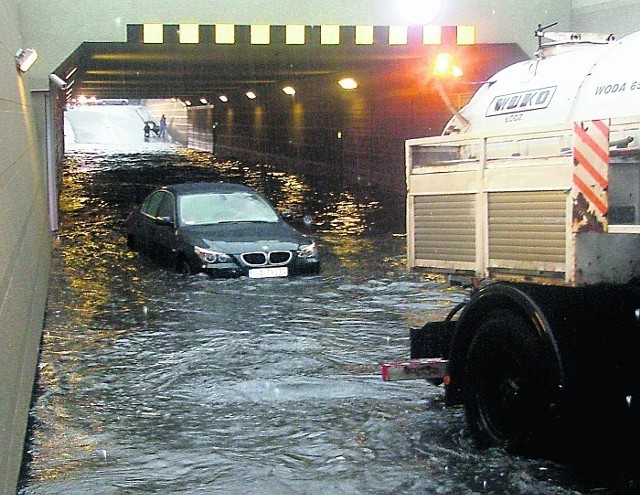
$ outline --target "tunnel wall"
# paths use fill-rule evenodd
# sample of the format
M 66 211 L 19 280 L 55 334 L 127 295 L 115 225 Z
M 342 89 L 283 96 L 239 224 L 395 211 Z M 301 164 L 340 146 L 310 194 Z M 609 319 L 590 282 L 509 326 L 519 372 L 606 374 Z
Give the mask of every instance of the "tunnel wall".
M 338 187 L 362 187 L 373 191 L 405 194 L 404 156 L 404 141 L 409 136 L 423 135 L 443 126 L 450 117 L 434 105 L 416 108 L 421 103 L 397 99 L 392 95 L 379 95 L 374 99 L 363 96 L 349 95 L 339 102 L 334 99 L 328 105 L 326 95 L 309 92 L 311 96 L 283 102 L 251 102 L 234 106 L 219 105 L 189 109 L 189 147 L 205 151 L 212 151 L 220 156 L 228 155 L 249 159 L 265 159 L 291 165 L 292 169 L 302 174 L 322 176 L 323 182 L 332 182 Z M 423 114 L 423 119 L 415 119 L 416 110 Z M 431 113 L 424 116 L 428 107 Z
M 14 495 L 20 467 L 43 322 L 50 261 L 51 237 L 48 224 L 44 165 L 34 120 L 35 108 L 30 92 L 32 83 L 29 73 L 22 75 L 17 71 L 13 51 L 23 46 L 17 0 L 0 2 L 0 45 L 6 48 L 0 56 L 0 109 L 3 117 L 0 126 L 0 196 L 0 326 L 0 494 Z

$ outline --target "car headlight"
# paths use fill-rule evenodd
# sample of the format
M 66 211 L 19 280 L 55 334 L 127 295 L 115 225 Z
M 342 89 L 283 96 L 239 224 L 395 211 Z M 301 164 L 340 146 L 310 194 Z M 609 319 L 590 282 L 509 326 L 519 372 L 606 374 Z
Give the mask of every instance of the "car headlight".
M 312 242 L 311 244 L 300 246 L 298 249 L 298 253 L 297 253 L 299 257 L 306 258 L 316 257 L 317 255 L 317 248 L 315 242 Z
M 195 254 L 203 261 L 207 263 L 222 263 L 231 262 L 232 258 L 228 255 L 226 253 L 210 250 L 196 246 L 195 245 L 194 250 Z

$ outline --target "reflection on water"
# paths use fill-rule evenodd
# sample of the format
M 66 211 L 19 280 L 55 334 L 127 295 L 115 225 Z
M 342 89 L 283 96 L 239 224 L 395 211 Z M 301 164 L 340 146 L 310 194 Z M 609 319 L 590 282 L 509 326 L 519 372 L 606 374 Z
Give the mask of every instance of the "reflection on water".
M 61 225 L 55 245 L 51 283 L 30 452 L 32 457 L 21 494 L 174 494 L 178 493 L 273 494 L 429 494 L 504 493 L 549 494 L 601 493 L 609 487 L 630 488 L 629 480 L 583 480 L 553 462 L 514 458 L 497 451 L 477 452 L 468 442 L 461 410 L 443 409 L 441 390 L 421 382 L 383 383 L 379 377 L 379 363 L 408 355 L 408 327 L 441 317 L 465 295 L 435 279 L 405 272 L 403 232 L 381 226 L 403 224 L 375 198 L 344 191 L 328 190 L 265 164 L 248 164 L 235 161 L 215 162 L 208 154 L 168 149 L 142 154 L 81 150 L 68 155 L 61 199 Z M 129 209 L 158 184 L 198 180 L 241 181 L 264 192 L 281 210 L 291 210 L 298 219 L 309 212 L 315 218 L 314 234 L 323 258 L 323 273 L 319 276 L 272 280 L 188 278 L 154 266 L 125 248 L 124 219 Z

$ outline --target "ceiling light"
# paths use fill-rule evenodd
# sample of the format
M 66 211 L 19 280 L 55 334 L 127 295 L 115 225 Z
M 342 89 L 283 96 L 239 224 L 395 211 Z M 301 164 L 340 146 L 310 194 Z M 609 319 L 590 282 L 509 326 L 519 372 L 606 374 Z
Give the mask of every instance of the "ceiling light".
M 200 104 L 201 103 L 204 105 L 206 105 L 208 102 L 206 98 L 200 98 L 199 102 L 200 100 Z
M 287 86 L 282 89 L 284 93 L 288 95 L 293 96 L 297 93 L 296 92 L 294 88 L 290 86 Z
M 246 94 L 246 96 L 250 99 L 254 99 L 256 98 L 256 94 L 252 91 L 248 91 Z
M 220 94 L 219 99 L 221 102 L 226 102 L 224 103 L 228 102 L 228 97 L 225 95 L 221 95 Z
M 352 90 L 357 88 L 358 86 L 357 82 L 354 79 L 350 78 L 342 78 L 338 83 L 342 88 L 343 89 L 348 90 Z
M 25 72 L 29 70 L 29 69 L 37 59 L 38 55 L 35 49 L 27 48 L 25 49 L 19 49 L 15 56 L 16 65 L 20 71 Z

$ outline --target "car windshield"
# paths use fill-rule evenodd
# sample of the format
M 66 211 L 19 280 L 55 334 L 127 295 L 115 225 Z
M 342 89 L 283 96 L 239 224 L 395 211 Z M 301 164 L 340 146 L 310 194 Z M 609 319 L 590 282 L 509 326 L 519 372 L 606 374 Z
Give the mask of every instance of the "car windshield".
M 278 222 L 278 214 L 260 197 L 246 192 L 234 192 L 232 193 L 206 193 L 187 195 L 181 197 L 179 202 L 180 220 L 183 225 L 200 225 L 233 222 Z

